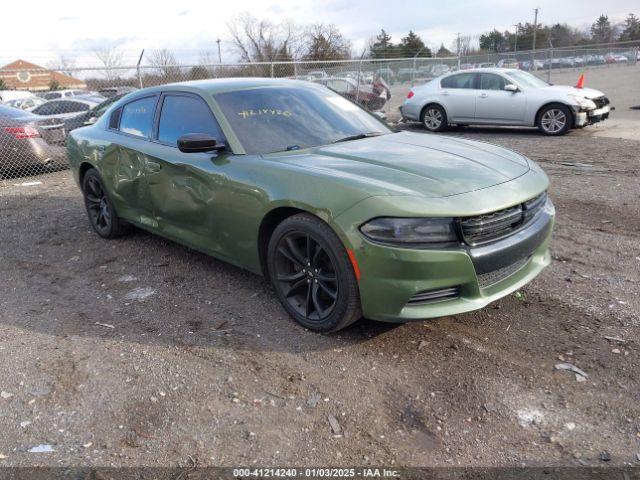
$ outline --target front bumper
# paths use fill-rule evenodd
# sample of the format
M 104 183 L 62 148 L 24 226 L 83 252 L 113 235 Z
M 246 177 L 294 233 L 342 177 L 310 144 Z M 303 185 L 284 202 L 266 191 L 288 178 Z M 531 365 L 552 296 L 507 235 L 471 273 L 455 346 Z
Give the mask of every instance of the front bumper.
M 361 299 L 364 316 L 376 320 L 399 322 L 452 315 L 479 309 L 498 299 L 511 293 L 531 281 L 551 262 L 548 246 L 552 231 L 556 211 L 549 199 L 545 206 L 530 223 L 516 233 L 504 239 L 479 247 L 458 246 L 454 248 L 427 250 L 401 248 L 379 245 L 365 240 L 360 252 L 362 276 L 360 282 Z M 458 293 L 454 298 L 420 304 L 409 302 L 418 293 L 451 288 L 456 286 Z
M 580 128 L 596 123 L 606 120 L 610 116 L 611 107 L 607 105 L 603 107 L 598 109 L 587 111 L 579 111 L 574 114 L 575 120 L 575 127 Z

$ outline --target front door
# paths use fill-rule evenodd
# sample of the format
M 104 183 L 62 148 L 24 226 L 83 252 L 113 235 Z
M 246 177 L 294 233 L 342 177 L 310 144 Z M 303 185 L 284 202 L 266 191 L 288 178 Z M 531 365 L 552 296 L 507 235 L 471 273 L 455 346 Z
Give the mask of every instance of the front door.
M 196 248 L 226 255 L 221 242 L 221 219 L 224 215 L 224 193 L 227 182 L 226 167 L 231 156 L 230 152 L 183 153 L 177 147 L 177 138 L 189 133 L 206 133 L 212 135 L 221 144 L 227 143 L 209 107 L 202 98 L 193 93 L 164 93 L 160 101 L 157 128 L 154 134 L 154 141 L 145 156 L 145 171 L 152 205 L 159 231 L 169 237 L 175 238 Z
M 522 91 L 514 92 L 503 90 L 508 82 L 503 76 L 492 73 L 480 73 L 480 86 L 477 97 L 476 106 L 476 122 L 481 123 L 510 124 L 515 125 L 523 123 L 525 115 L 526 103 L 526 96 Z

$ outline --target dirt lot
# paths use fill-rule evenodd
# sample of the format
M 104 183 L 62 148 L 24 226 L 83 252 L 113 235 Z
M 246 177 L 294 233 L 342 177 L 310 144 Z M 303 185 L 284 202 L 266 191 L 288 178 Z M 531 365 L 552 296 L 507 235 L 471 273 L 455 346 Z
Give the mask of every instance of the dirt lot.
M 558 215 L 551 266 L 517 296 L 512 295 L 477 313 L 399 325 L 362 321 L 338 335 L 321 336 L 293 325 L 261 278 L 140 231 L 118 241 L 102 241 L 89 229 L 79 192 L 66 171 L 37 179 L 44 183 L 25 187 L 19 179 L 0 186 L 0 299 L 0 465 L 80 465 L 121 466 L 186 464 L 189 455 L 204 465 L 390 465 L 413 466 L 460 465 L 619 465 L 640 463 L 640 160 L 640 141 L 594 137 L 590 129 L 554 139 L 518 130 L 467 129 L 448 133 L 500 144 L 524 153 L 539 162 L 549 174 Z M 571 372 L 553 370 L 556 363 L 571 362 L 589 375 L 582 383 Z M 332 435 L 327 417 L 334 414 L 344 432 L 342 438 Z M 52 453 L 31 453 L 29 448 L 50 444 Z

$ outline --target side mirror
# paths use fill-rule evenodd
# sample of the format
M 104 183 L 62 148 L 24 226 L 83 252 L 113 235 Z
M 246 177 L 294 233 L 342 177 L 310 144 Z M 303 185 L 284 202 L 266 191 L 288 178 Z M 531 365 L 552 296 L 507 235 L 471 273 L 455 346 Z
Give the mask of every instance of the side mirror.
M 93 116 L 84 121 L 84 125 L 86 126 L 95 124 L 98 120 L 98 117 L 94 116 Z
M 513 84 L 508 84 L 504 86 L 504 90 L 510 92 L 515 93 L 519 91 L 519 87 Z
M 211 136 L 212 135 L 202 133 L 185 134 L 177 139 L 177 145 L 179 150 L 184 153 L 192 153 L 205 152 L 225 149 L 225 145 L 221 144 L 217 144 L 216 139 Z

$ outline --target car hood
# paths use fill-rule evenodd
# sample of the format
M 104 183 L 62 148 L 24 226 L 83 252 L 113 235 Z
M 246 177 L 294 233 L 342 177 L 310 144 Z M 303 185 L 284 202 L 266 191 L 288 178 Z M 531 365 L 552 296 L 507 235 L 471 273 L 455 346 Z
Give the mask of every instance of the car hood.
M 547 90 L 555 93 L 575 95 L 587 98 L 588 99 L 592 99 L 600 97 L 604 95 L 604 93 L 600 91 L 594 89 L 586 88 L 578 88 L 570 86 L 552 85 L 553 86 L 543 87 Z
M 283 162 L 293 167 L 309 172 L 328 175 L 343 181 L 361 185 L 371 195 L 417 195 L 435 198 L 460 194 L 489 187 L 512 180 L 528 172 L 530 167 L 526 158 L 512 151 L 486 143 L 436 135 L 403 132 L 296 151 L 265 155 L 265 158 Z

